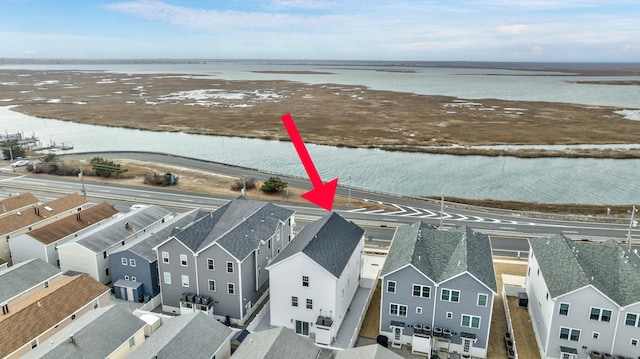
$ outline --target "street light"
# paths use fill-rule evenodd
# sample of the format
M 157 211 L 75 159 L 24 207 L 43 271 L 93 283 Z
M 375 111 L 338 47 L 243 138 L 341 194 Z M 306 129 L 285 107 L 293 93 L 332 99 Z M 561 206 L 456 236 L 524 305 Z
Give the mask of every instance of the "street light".
M 634 216 L 637 211 L 635 204 L 631 212 L 631 217 L 627 235 L 627 248 L 631 250 L 631 245 L 632 235 L 631 230 L 632 232 L 632 227 L 637 227 L 637 221 L 634 220 Z

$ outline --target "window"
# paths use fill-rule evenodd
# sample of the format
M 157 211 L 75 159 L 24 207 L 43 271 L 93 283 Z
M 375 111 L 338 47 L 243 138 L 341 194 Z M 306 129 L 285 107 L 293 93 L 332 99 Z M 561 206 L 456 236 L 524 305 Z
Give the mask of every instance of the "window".
M 214 263 L 214 259 L 209 259 L 211 258 L 207 259 L 207 269 L 211 271 L 214 271 L 215 269 Z
M 580 339 L 580 335 L 581 331 L 579 329 L 575 329 L 562 327 L 560 329 L 560 339 L 565 339 L 573 341 L 579 341 Z
M 459 301 L 460 291 L 456 290 L 444 289 L 442 289 L 441 294 L 441 299 L 442 301 L 446 301 L 458 303 Z
M 216 290 L 215 284 L 215 280 L 208 280 L 208 287 L 209 291 L 215 292 Z
M 477 302 L 477 306 L 484 307 L 488 306 L 487 305 L 488 297 L 486 294 L 478 294 Z
M 129 261 L 129 265 L 133 267 L 136 267 L 136 260 L 134 259 L 130 259 Z
M 181 266 L 187 266 L 188 264 L 187 259 L 187 255 L 181 254 L 180 255 L 180 262 Z
M 105 275 L 108 276 L 109 276 L 109 268 L 105 268 Z
M 448 319 L 452 319 L 453 317 L 453 313 L 451 312 L 446 312 L 446 318 Z
M 163 275 L 164 279 L 164 283 L 167 284 L 171 284 L 171 273 L 169 272 L 164 272 Z
M 609 322 L 611 321 L 612 311 L 610 310 L 593 307 L 591 307 L 591 309 L 589 319 L 594 320 L 599 320 L 605 322 Z
M 474 328 L 476 329 L 480 328 L 480 324 L 481 318 L 476 316 L 469 315 L 463 314 L 462 317 L 461 322 L 461 326 L 470 328 Z
M 235 295 L 235 287 L 234 283 L 229 283 L 227 284 L 228 288 L 227 287 L 228 291 L 228 294 L 233 295 Z
M 44 284 L 44 288 L 48 288 L 50 284 L 49 281 L 45 281 Z
M 302 286 L 305 287 L 309 287 L 309 277 L 307 276 L 302 276 Z
M 121 263 L 123 266 L 127 266 L 128 264 L 127 258 L 121 258 Z
M 429 286 L 417 285 L 413 284 L 413 290 L 412 295 L 416 297 L 430 298 L 430 288 Z
M 133 337 L 129 338 L 129 346 L 130 348 L 134 346 L 135 346 L 135 337 L 131 336 Z
M 31 348 L 32 349 L 33 349 L 37 347 L 37 340 L 33 340 L 33 342 L 32 340 L 30 344 Z
M 226 262 L 227 269 L 227 273 L 234 273 L 234 267 L 233 262 Z
M 599 337 L 599 332 L 593 332 L 592 334 L 592 338 L 594 339 L 598 339 Z
M 638 346 L 638 339 L 631 339 L 630 345 L 633 346 Z
M 162 261 L 163 263 L 167 263 L 168 265 L 169 261 L 169 253 L 165 251 L 163 251 L 162 254 Z
M 309 335 L 309 322 L 305 322 L 297 320 L 296 321 L 296 329 L 295 329 L 297 334 L 301 334 L 307 336 Z
M 129 279 L 130 281 L 130 278 L 127 274 L 126 276 L 125 274 L 124 279 L 128 281 Z
M 93 309 L 97 309 L 99 306 L 99 302 L 97 299 L 93 301 L 92 306 L 93 304 Z
M 131 279 L 131 281 L 136 282 L 137 281 L 135 276 L 132 276 Z
M 187 275 L 183 275 L 181 276 L 182 280 L 182 286 L 185 287 L 189 287 L 189 276 Z
M 390 315 L 393 315 L 406 317 L 407 315 L 407 306 L 405 305 L 391 303 L 390 306 Z
M 298 307 L 298 297 L 296 296 L 292 296 L 291 299 L 291 303 L 292 307 Z
M 570 305 L 566 303 L 560 303 L 559 311 L 559 315 L 563 315 L 566 316 L 568 315 Z
M 306 299 L 306 308 L 309 309 L 313 309 L 313 300 L 311 299 Z
M 394 281 L 387 281 L 387 292 L 390 293 L 395 293 L 396 291 L 396 282 Z
M 633 313 L 627 313 L 626 316 L 625 324 L 628 326 L 636 326 L 638 315 Z

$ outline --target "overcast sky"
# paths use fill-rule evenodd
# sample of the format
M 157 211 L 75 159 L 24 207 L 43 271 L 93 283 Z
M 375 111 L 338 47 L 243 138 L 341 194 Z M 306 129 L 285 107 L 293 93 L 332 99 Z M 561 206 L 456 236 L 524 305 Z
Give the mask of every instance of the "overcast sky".
M 640 62 L 640 0 L 475 0 L 453 1 L 389 0 L 275 0 L 258 1 L 238 0 L 95 1 L 65 0 L 0 0 L 0 57 L 59 58 L 196 58 L 219 59 L 293 59 L 478 61 Z

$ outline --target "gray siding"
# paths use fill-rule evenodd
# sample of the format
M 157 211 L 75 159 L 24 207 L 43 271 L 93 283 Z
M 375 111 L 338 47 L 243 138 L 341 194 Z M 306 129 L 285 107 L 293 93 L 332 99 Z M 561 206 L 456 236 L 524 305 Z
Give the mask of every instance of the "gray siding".
M 196 268 L 195 258 L 192 252 L 178 241 L 174 239 L 169 241 L 158 247 L 158 272 L 160 280 L 160 285 L 162 293 L 162 304 L 174 307 L 179 308 L 181 295 L 186 292 L 197 293 L 196 273 L 195 266 Z M 186 267 L 180 265 L 180 254 L 187 255 L 188 262 Z M 162 259 L 162 251 L 170 252 L 169 263 L 164 263 Z M 189 287 L 182 286 L 182 275 L 189 275 Z M 171 284 L 166 284 L 164 280 L 164 272 L 171 272 Z
M 198 278 L 200 289 L 200 294 L 212 297 L 214 315 L 223 317 L 227 316 L 238 319 L 240 318 L 239 299 L 240 298 L 238 277 L 239 270 L 237 261 L 231 256 L 215 244 L 200 253 L 198 257 Z M 214 259 L 215 270 L 210 272 L 207 268 L 207 259 Z M 215 280 L 216 291 L 212 292 L 208 290 L 208 280 Z M 228 294 L 228 283 L 233 283 L 235 287 L 235 294 L 232 295 Z M 234 273 L 227 273 L 227 262 L 232 262 L 234 267 Z
M 439 327 L 450 329 L 454 334 L 451 338 L 451 343 L 462 344 L 460 336 L 460 332 L 464 332 L 476 334 L 477 338 L 477 342 L 473 344 L 473 347 L 487 349 L 486 344 L 488 340 L 493 300 L 493 293 L 483 285 L 470 275 L 466 273 L 452 279 L 441 283 L 437 291 L 436 304 L 436 313 L 434 323 L 434 327 Z M 455 303 L 441 300 L 442 288 L 447 289 L 460 290 L 459 302 Z M 467 327 L 462 327 L 461 324 L 463 314 L 480 317 L 480 328 L 476 329 Z M 477 305 L 478 297 L 478 293 L 487 294 L 487 304 L 485 308 Z M 451 319 L 446 318 L 446 312 L 451 312 L 453 315 Z
M 120 279 L 124 279 L 127 275 L 131 281 L 134 276 L 137 282 L 143 283 L 142 292 L 138 294 L 144 294 L 153 297 L 159 293 L 157 262 L 150 263 L 145 259 L 136 254 L 129 251 L 121 251 L 109 255 L 109 264 L 111 277 L 113 283 Z M 130 263 L 131 258 L 135 260 L 137 266 L 131 267 Z M 126 257 L 127 261 L 127 266 L 123 265 L 121 259 Z
M 429 325 L 433 325 L 433 312 L 435 288 L 433 282 L 427 278 L 410 265 L 383 278 L 382 287 L 381 316 L 381 330 L 389 332 L 391 321 L 396 321 L 405 322 L 407 326 L 404 331 L 405 335 L 412 335 L 413 331 L 413 324 Z M 412 296 L 413 284 L 426 285 L 431 288 L 431 295 L 429 299 Z M 394 315 L 390 315 L 390 303 L 407 305 L 407 317 L 403 317 Z M 396 281 L 396 293 L 387 293 L 387 281 Z M 422 308 L 422 314 L 416 314 L 416 307 Z

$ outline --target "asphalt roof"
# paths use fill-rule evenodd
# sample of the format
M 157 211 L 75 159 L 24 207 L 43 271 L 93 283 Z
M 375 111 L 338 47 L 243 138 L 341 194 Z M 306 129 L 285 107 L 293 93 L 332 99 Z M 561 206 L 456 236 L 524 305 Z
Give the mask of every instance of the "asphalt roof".
M 26 207 L 30 205 L 36 205 L 39 201 L 33 194 L 29 193 L 24 193 L 0 200 L 0 216 L 6 213 L 12 212 L 12 211 Z
M 114 207 L 106 202 L 103 202 L 99 204 L 88 208 L 71 216 L 66 217 L 38 228 L 26 234 L 46 245 L 57 241 L 67 236 L 98 222 L 111 217 L 119 212 Z
M 22 358 L 49 358 L 53 359 L 66 358 L 101 359 L 107 357 L 120 346 L 125 343 L 138 331 L 144 328 L 146 323 L 119 305 L 112 305 L 89 311 L 49 338 Z
M 530 238 L 529 243 L 539 265 L 550 295 L 554 298 L 586 286 L 591 285 L 615 302 L 622 306 L 640 302 L 640 257 L 634 252 L 622 247 L 613 239 L 601 242 L 576 242 L 561 234 L 547 238 Z
M 208 215 L 197 220 L 174 235 L 176 238 L 195 253 L 199 252 L 207 248 L 215 242 L 221 246 L 237 259 L 241 260 L 257 248 L 260 242 L 274 235 L 280 222 L 284 222 L 293 215 L 294 211 L 275 205 L 269 202 L 249 200 L 243 197 L 238 197 Z
M 121 252 L 127 250 L 140 256 L 150 262 L 157 260 L 157 253 L 152 249 L 155 247 L 165 241 L 180 230 L 199 218 L 200 218 L 209 214 L 209 212 L 199 209 L 198 209 L 178 214 L 174 217 L 165 221 L 162 227 L 158 227 L 158 230 L 150 231 L 144 235 L 133 240 L 121 247 L 115 252 Z
M 144 358 L 186 358 L 195 359 L 204 358 L 208 359 L 213 357 L 217 350 L 226 342 L 230 341 L 233 331 L 229 328 L 216 320 L 213 316 L 197 311 L 197 312 L 163 320 L 163 324 L 139 347 L 128 357 L 129 359 Z
M 0 217 L 0 234 L 10 233 L 14 231 L 37 223 L 49 218 L 63 213 L 89 203 L 82 196 L 76 193 L 73 193 L 51 201 L 25 210 L 18 213 L 7 214 Z
M 252 333 L 242 342 L 233 354 L 233 359 L 280 359 L 285 358 L 308 359 L 316 359 L 320 353 L 321 349 L 309 341 L 293 332 L 290 328 L 278 327 L 268 330 Z
M 18 263 L 4 270 L 0 271 L 0 304 L 1 304 L 18 295 L 56 275 L 61 273 L 60 269 L 40 259 L 34 259 Z
M 297 253 L 301 252 L 323 267 L 335 277 L 338 278 L 346 266 L 353 252 L 364 235 L 364 230 L 352 222 L 346 220 L 336 213 L 333 212 L 307 225 L 298 233 L 294 239 L 272 262 L 271 266 Z
M 11 335 L 4 335 L 0 341 L 0 357 L 6 356 L 46 331 L 58 325 L 80 309 L 102 295 L 108 295 L 109 288 L 85 274 L 77 276 L 63 278 L 53 283 L 47 288 L 26 297 L 11 308 L 9 314 L 0 316 L 0 334 L 11 333 Z M 66 358 L 70 356 L 60 356 Z
M 399 225 L 395 234 L 381 273 L 382 277 L 410 263 L 434 282 L 440 283 L 465 272 L 470 273 L 492 290 L 497 293 L 497 286 L 493 264 L 490 240 L 487 235 L 477 232 L 466 226 L 455 227 L 445 231 L 441 231 L 429 224 L 420 221 L 410 225 Z
M 120 216 L 116 216 L 102 222 L 101 225 L 87 228 L 87 231 L 82 231 L 73 242 L 67 242 L 60 246 L 68 245 L 75 242 L 96 253 L 104 251 L 117 243 L 129 238 L 130 241 L 134 235 L 139 235 L 150 225 L 170 215 L 171 212 L 163 208 L 156 206 L 147 206 L 126 213 Z M 128 229 L 125 224 L 129 225 Z

